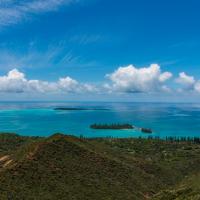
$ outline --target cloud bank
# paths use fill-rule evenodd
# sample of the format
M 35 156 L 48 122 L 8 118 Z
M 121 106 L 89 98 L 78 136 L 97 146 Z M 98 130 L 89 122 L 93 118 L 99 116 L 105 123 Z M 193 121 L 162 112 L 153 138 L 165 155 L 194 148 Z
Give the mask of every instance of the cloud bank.
M 82 84 L 68 76 L 63 78 L 59 78 L 59 80 L 55 82 L 51 82 L 38 80 L 28 80 L 25 75 L 25 74 L 21 72 L 16 69 L 12 69 L 14 70 L 9 71 L 7 75 L 5 76 L 0 76 L 0 92 L 9 93 L 23 93 L 27 92 L 42 93 L 80 93 L 91 92 L 96 91 L 96 90 L 95 86 L 88 84 Z
M 179 77 L 172 80 L 173 74 L 167 71 L 163 72 L 158 64 L 151 64 L 149 67 L 138 68 L 132 65 L 121 67 L 117 69 L 112 73 L 106 75 L 107 80 L 102 82 L 101 84 L 93 84 L 83 83 L 68 76 L 58 78 L 58 81 L 47 81 L 39 80 L 27 79 L 25 74 L 16 69 L 13 69 L 6 74 L 8 75 L 0 76 L 0 93 L 29 93 L 34 94 L 39 93 L 50 94 L 65 94 L 72 93 L 76 94 L 97 93 L 101 94 L 116 93 L 122 94 L 139 93 L 164 93 L 173 92 L 175 95 L 177 91 L 185 93 L 186 92 L 200 93 L 200 80 L 196 80 L 193 76 L 190 76 L 184 72 L 179 73 Z M 173 84 L 175 79 L 177 85 Z

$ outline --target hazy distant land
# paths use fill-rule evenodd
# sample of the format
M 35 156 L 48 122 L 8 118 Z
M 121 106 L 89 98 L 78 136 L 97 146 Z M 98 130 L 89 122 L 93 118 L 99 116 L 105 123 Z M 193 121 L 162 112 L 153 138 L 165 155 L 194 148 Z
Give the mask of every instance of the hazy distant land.
M 91 108 L 77 107 L 56 107 L 58 108 L 54 108 L 54 110 L 65 111 L 88 111 L 86 110 L 93 111 L 99 111 L 97 110 L 101 111 L 105 111 L 110 109 L 104 108 Z

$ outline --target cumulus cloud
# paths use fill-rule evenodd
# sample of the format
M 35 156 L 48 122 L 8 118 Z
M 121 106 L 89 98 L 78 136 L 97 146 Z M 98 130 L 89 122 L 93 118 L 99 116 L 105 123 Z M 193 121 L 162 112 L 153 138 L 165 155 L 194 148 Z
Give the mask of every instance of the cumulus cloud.
M 143 92 L 148 92 L 164 90 L 165 91 L 169 91 L 169 88 L 163 84 L 173 76 L 170 72 L 164 72 L 162 73 L 159 65 L 155 64 L 151 64 L 149 67 L 139 68 L 134 67 L 136 66 L 131 65 L 123 67 L 120 67 L 115 71 L 111 74 L 106 75 L 112 82 L 112 84 L 107 84 L 105 87 L 115 91 L 132 93 Z
M 196 81 L 195 85 L 194 86 L 194 90 L 199 93 L 200 93 L 200 81 Z
M 76 91 L 79 86 L 79 83 L 75 80 L 69 77 L 64 77 L 66 78 L 60 78 L 58 82 L 59 89 L 60 87 L 61 89 L 69 92 L 74 91 Z
M 197 80 L 192 76 L 187 75 L 185 72 L 181 72 L 180 74 L 179 72 L 179 76 L 176 80 L 177 83 L 183 86 L 184 87 L 180 90 L 182 91 L 186 90 L 190 91 L 194 91 L 199 93 L 200 91 L 200 80 Z
M 17 92 L 15 93 L 23 92 L 23 90 L 24 90 L 26 86 L 26 82 L 27 82 L 25 78 L 24 74 L 15 69 L 11 71 L 6 75 L 8 76 L 4 76 L 0 77 L 0 92 Z
M 179 76 L 176 80 L 176 82 L 180 84 L 189 89 L 192 89 L 193 88 L 196 81 L 195 80 L 193 76 L 190 76 L 185 73 L 186 72 L 182 72 L 178 74 L 180 75 Z
M 28 80 L 25 75 L 25 74 L 21 72 L 16 69 L 12 69 L 14 70 L 9 71 L 7 75 L 5 76 L 0 76 L 0 92 L 9 93 L 14 93 L 35 92 L 39 92 L 44 93 L 53 92 L 76 93 L 87 92 L 91 92 L 96 91 L 96 87 L 92 85 L 83 83 L 79 83 L 79 82 L 69 77 L 60 78 L 59 80 L 55 82 L 51 82 L 38 80 Z

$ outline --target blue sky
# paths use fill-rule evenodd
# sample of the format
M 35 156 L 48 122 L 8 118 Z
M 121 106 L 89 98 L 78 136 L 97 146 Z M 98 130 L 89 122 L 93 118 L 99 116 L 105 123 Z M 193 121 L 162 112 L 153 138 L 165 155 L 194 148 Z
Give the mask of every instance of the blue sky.
M 11 100 L 15 98 L 21 100 L 38 100 L 42 99 L 69 100 L 90 100 L 143 101 L 181 101 L 183 97 L 187 101 L 198 101 L 200 96 L 200 58 L 200 15 L 199 10 L 200 4 L 199 0 L 170 0 L 166 1 L 154 0 L 120 0 L 116 1 L 110 0 L 48 0 L 44 1 L 38 0 L 2 0 L 0 4 L 0 89 L 1 95 L 0 100 Z M 160 76 L 167 72 L 171 74 L 164 81 L 160 81 Z M 143 78 L 155 73 L 150 80 Z M 59 80 L 65 78 L 65 82 L 60 83 Z M 150 67 L 156 63 L 159 67 Z M 32 80 L 38 80 L 36 85 Z M 124 66 L 124 70 L 118 70 Z M 8 72 L 12 72 L 9 78 Z M 56 94 L 56 90 L 61 91 Z

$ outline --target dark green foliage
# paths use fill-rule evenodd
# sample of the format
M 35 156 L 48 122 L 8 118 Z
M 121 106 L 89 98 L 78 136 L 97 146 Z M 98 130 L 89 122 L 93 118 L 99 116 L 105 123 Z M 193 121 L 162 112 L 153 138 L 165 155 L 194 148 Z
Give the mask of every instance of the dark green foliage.
M 151 129 L 147 128 L 141 128 L 141 131 L 144 133 L 152 133 L 153 131 Z
M 155 195 L 153 199 L 156 200 L 194 200 L 199 200 L 200 198 L 200 173 L 192 176 L 187 177 L 179 184 L 172 189 L 162 191 L 156 195 Z
M 169 140 L 169 141 L 154 139 L 144 139 L 140 138 L 136 139 L 117 139 L 111 138 L 87 139 L 82 136 L 79 138 L 60 134 L 56 134 L 48 138 L 35 138 L 23 137 L 15 135 L 0 135 L 0 147 L 4 147 L 1 156 L 7 156 L 6 161 L 0 161 L 0 199 L 25 200 L 33 199 L 42 200 L 60 200 L 64 199 L 75 200 L 123 200 L 162 199 L 172 199 L 174 194 L 181 197 L 197 195 L 199 191 L 198 183 L 200 178 L 194 175 L 200 173 L 200 144 L 193 142 Z M 196 177 L 191 181 L 187 181 L 186 177 Z M 177 187 L 177 191 L 172 190 Z
M 200 138 L 198 137 L 166 137 L 165 141 L 166 139 L 166 141 L 175 142 L 180 142 L 195 143 L 200 144 Z
M 3 154 L 5 154 L 5 152 L 15 151 L 15 150 L 24 145 L 32 142 L 37 141 L 41 138 L 39 137 L 26 137 L 20 136 L 16 134 L 12 133 L 1 133 L 0 136 L 0 155 Z
M 133 129 L 134 127 L 132 125 L 128 124 L 92 124 L 90 127 L 90 128 L 95 129 Z

